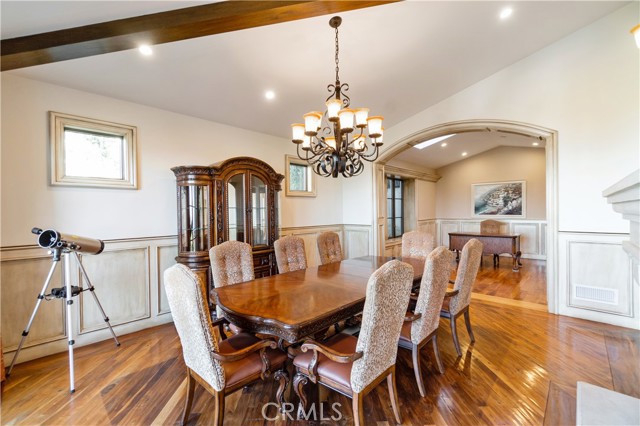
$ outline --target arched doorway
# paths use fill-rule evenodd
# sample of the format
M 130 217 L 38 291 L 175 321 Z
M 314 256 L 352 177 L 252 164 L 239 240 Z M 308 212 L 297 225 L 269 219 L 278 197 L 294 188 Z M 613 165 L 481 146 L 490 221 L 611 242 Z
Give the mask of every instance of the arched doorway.
M 502 120 L 465 120 L 454 122 L 444 123 L 423 129 L 400 139 L 391 147 L 383 153 L 374 165 L 374 208 L 375 220 L 373 233 L 377 254 L 383 254 L 385 245 L 385 225 L 387 217 L 385 199 L 385 167 L 390 160 L 419 142 L 445 135 L 472 132 L 483 132 L 490 131 L 527 136 L 538 138 L 545 143 L 546 187 L 546 232 L 544 233 L 547 264 L 546 272 L 547 290 L 547 304 L 549 312 L 558 313 L 557 264 L 557 131 L 528 123 Z

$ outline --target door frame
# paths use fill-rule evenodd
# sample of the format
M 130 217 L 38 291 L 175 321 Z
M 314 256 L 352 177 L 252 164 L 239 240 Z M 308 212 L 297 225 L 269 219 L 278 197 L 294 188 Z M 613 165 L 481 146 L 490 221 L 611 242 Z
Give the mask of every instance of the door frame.
M 528 136 L 539 139 L 545 143 L 546 206 L 546 219 L 547 223 L 545 237 L 546 261 L 547 301 L 548 311 L 557 315 L 559 302 L 557 269 L 558 261 L 558 224 L 558 202 L 557 198 L 558 190 L 558 134 L 556 130 L 528 123 L 506 120 L 484 119 L 480 120 L 465 120 L 444 123 L 428 127 L 401 138 L 384 152 L 374 164 L 373 175 L 374 198 L 373 202 L 374 222 L 373 237 L 375 249 L 379 255 L 384 255 L 385 240 L 386 206 L 384 202 L 385 188 L 385 165 L 400 153 L 425 140 L 454 133 L 477 132 L 484 132 L 488 131 Z

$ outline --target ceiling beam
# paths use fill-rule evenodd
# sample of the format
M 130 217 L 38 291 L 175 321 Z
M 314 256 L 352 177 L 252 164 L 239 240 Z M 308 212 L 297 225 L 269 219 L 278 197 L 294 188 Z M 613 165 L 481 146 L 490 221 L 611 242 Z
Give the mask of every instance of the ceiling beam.
M 2 71 L 16 69 L 137 48 L 141 44 L 154 45 L 285 22 L 391 3 L 400 0 L 315 1 L 240 1 L 226 1 L 129 18 L 3 40 L 0 46 Z

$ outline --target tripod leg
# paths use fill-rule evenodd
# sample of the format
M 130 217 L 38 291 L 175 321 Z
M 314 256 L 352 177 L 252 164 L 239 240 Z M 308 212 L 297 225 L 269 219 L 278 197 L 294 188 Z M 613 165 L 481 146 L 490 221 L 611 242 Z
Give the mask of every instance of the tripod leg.
M 77 263 L 79 267 L 84 278 L 88 285 L 88 289 L 91 293 L 95 302 L 99 309 L 105 322 L 107 325 L 115 341 L 116 346 L 120 346 L 120 342 L 119 342 L 115 333 L 103 308 L 98 299 L 96 294 L 95 294 L 93 285 L 91 283 L 84 267 L 80 261 L 79 257 L 76 252 L 73 252 L 76 258 Z
M 73 348 L 75 341 L 73 340 L 72 311 L 71 307 L 73 303 L 72 297 L 71 278 L 71 270 L 69 254 L 67 253 L 64 257 L 64 273 L 66 292 L 66 312 L 69 354 L 69 363 L 70 385 L 70 393 L 75 393 L 74 374 L 74 357 Z
M 10 376 L 12 370 L 26 338 L 29 332 L 37 312 L 44 297 L 47 288 L 51 280 L 56 267 L 58 261 L 54 258 L 53 262 L 47 277 L 41 290 L 37 298 L 37 302 L 26 327 L 22 333 L 22 337 L 6 375 Z

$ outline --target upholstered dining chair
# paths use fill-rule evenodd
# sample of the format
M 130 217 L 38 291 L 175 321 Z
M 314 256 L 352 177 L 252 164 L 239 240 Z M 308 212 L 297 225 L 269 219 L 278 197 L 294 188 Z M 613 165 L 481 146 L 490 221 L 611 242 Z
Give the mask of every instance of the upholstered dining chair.
M 306 341 L 301 347 L 302 353 L 295 357 L 293 363 L 297 372 L 294 381 L 294 388 L 304 407 L 306 402 L 303 386 L 310 381 L 331 388 L 352 399 L 354 423 L 359 426 L 364 424 L 363 397 L 386 378 L 396 422 L 401 424 L 401 418 L 398 408 L 395 379 L 395 367 L 397 351 L 397 343 L 409 298 L 413 277 L 413 270 L 411 266 L 398 260 L 391 260 L 373 273 L 368 282 L 361 329 L 358 338 L 342 333 L 336 334 L 321 344 L 314 341 Z
M 402 236 L 402 257 L 426 258 L 429 253 L 435 248 L 435 240 L 433 236 L 427 232 L 417 230 L 404 233 Z
M 255 278 L 251 245 L 238 241 L 228 241 L 212 247 L 209 251 L 211 270 L 214 285 L 216 288 L 224 286 L 253 280 Z M 221 309 L 217 307 L 218 319 L 222 316 Z
M 328 231 L 320 234 L 317 238 L 317 245 L 321 264 L 324 265 L 330 263 L 339 262 L 343 260 L 342 250 L 339 237 L 337 233 Z
M 402 348 L 412 350 L 412 356 L 414 372 L 421 397 L 425 397 L 426 393 L 421 373 L 419 352 L 430 340 L 433 344 L 433 348 L 439 372 L 443 375 L 444 371 L 437 344 L 437 331 L 439 323 L 441 306 L 445 295 L 455 256 L 448 248 L 441 246 L 430 252 L 426 259 L 419 292 L 413 314 L 408 312 L 402 327 L 398 344 Z
M 466 327 L 470 337 L 471 343 L 475 342 L 470 320 L 469 307 L 472 287 L 477 275 L 482 257 L 483 245 L 478 239 L 470 239 L 464 246 L 461 254 L 453 290 L 446 293 L 441 309 L 440 316 L 449 319 L 454 344 L 458 356 L 462 356 L 456 328 L 456 320 L 460 315 L 464 315 Z
M 220 341 L 211 321 L 199 278 L 186 266 L 178 264 L 171 267 L 164 272 L 165 288 L 174 323 L 179 336 L 187 369 L 187 390 L 182 420 L 183 425 L 188 422 L 196 382 L 214 396 L 214 425 L 223 425 L 225 396 L 260 378 L 264 379 L 268 377 L 272 369 L 278 369 L 274 376 L 279 382 L 276 396 L 279 403 L 283 404 L 283 396 L 289 377 L 285 367 L 286 356 L 283 352 L 276 350 L 276 342 L 268 340 L 261 340 L 252 335 L 241 333 Z
M 279 272 L 284 273 L 299 270 L 306 269 L 307 265 L 304 240 L 302 238 L 295 236 L 284 236 L 274 242 L 274 247 L 276 260 Z

